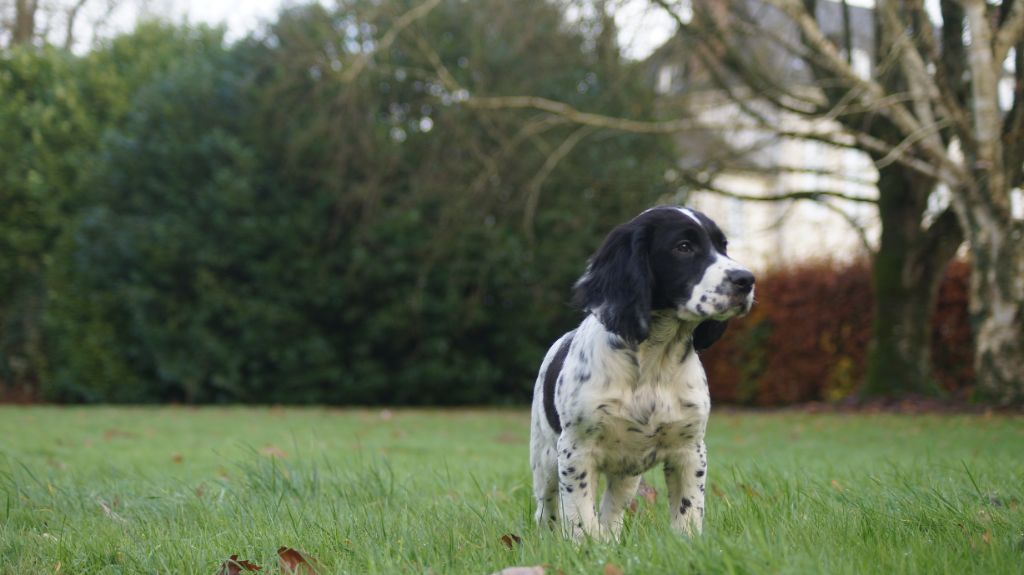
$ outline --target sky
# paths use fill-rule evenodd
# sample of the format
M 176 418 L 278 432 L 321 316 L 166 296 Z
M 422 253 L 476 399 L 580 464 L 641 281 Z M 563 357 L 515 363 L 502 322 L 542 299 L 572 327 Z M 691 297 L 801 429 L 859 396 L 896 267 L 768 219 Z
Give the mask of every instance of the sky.
M 184 19 L 193 23 L 224 24 L 228 31 L 228 39 L 237 39 L 256 28 L 260 23 L 272 19 L 281 6 L 285 5 L 294 0 L 142 0 L 141 4 L 145 6 L 142 10 L 132 9 L 130 1 L 117 15 L 116 28 L 129 29 L 139 13 L 152 13 L 175 20 Z M 616 12 L 616 21 L 620 28 L 620 39 L 627 55 L 632 58 L 640 59 L 645 57 L 669 38 L 674 28 L 672 20 L 659 9 L 651 7 L 647 0 L 622 0 Z
M 229 40 L 241 38 L 264 22 L 271 20 L 281 7 L 300 0 L 120 0 L 112 19 L 100 16 L 106 3 L 102 0 L 92 0 L 86 4 L 86 12 L 95 12 L 92 20 L 110 22 L 110 26 L 98 32 L 102 35 L 108 35 L 112 27 L 116 31 L 130 30 L 140 15 L 151 14 L 175 20 L 186 20 L 193 23 L 224 24 L 228 31 Z M 674 24 L 670 17 L 648 0 L 614 0 L 616 5 L 616 21 L 620 31 L 620 41 L 626 56 L 635 59 L 643 59 L 668 39 L 674 31 Z M 76 43 L 78 49 L 87 50 L 93 30 L 82 30 Z M 874 0 L 847 0 L 853 5 L 870 6 L 874 4 Z M 938 0 L 926 0 L 926 4 L 931 10 Z M 85 27 L 90 19 L 88 13 L 80 21 Z M 685 8 L 681 12 L 685 18 Z
M 264 21 L 271 19 L 279 8 L 291 0 L 153 0 L 168 5 L 167 15 L 187 16 L 191 22 L 220 23 L 226 24 L 231 39 L 241 37 Z M 647 0 L 618 0 L 616 12 L 616 22 L 620 30 L 620 42 L 627 56 L 636 59 L 643 59 L 665 42 L 674 31 L 673 20 L 660 9 Z M 874 6 L 874 0 L 848 0 L 851 5 Z M 939 0 L 925 0 L 930 9 Z

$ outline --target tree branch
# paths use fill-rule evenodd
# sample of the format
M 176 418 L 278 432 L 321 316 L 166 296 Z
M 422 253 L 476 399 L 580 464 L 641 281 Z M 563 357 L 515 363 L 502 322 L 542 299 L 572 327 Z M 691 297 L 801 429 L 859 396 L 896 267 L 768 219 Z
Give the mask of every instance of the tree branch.
M 74 42 L 74 28 L 75 22 L 80 11 L 89 0 L 77 0 L 77 2 L 68 9 L 66 15 L 66 21 L 64 45 L 64 50 L 70 50 Z
M 827 201 L 827 198 L 836 198 L 851 201 L 870 201 L 874 204 L 874 200 L 849 196 L 840 192 L 821 190 L 805 191 L 767 196 L 757 196 L 733 192 L 714 185 L 709 178 L 690 177 L 685 178 L 697 187 L 697 191 L 706 192 L 721 196 L 743 200 L 773 202 L 789 200 L 798 201 L 814 201 L 840 216 L 854 229 L 867 253 L 872 254 L 873 250 L 867 237 L 866 230 L 851 216 L 843 210 Z
M 354 81 L 366 66 L 371 56 L 379 52 L 387 50 L 403 30 L 416 21 L 425 17 L 440 4 L 441 0 L 426 0 L 422 3 L 409 10 L 396 19 L 394 24 L 381 38 L 377 43 L 373 51 L 360 54 L 342 76 L 343 81 L 348 82 Z
M 969 53 L 973 115 L 973 134 L 977 149 L 977 168 L 987 177 L 988 199 L 1004 211 L 1009 211 L 1009 197 L 1003 197 L 1004 181 L 1001 143 L 1001 113 L 998 103 L 998 72 L 1002 70 L 1002 65 L 994 60 L 992 48 L 992 37 L 985 0 L 964 0 L 964 6 L 972 37 Z
M 1024 40 L 1024 2 L 1020 1 L 1014 1 L 1009 12 L 1006 16 L 1003 23 L 996 33 L 993 50 L 993 59 L 996 65 L 1001 66 L 1006 59 L 1010 49 L 1016 44 Z
M 665 121 L 642 121 L 618 118 L 581 111 L 567 104 L 545 98 L 534 96 L 493 96 L 475 97 L 471 96 L 465 102 L 468 107 L 479 109 L 531 109 L 544 111 L 561 116 L 576 123 L 594 127 L 637 133 L 654 134 L 668 134 L 699 129 L 703 130 L 717 128 L 688 118 Z
M 583 125 L 574 131 L 547 157 L 541 168 L 530 181 L 527 187 L 527 199 L 523 217 L 523 227 L 528 240 L 532 242 L 534 238 L 533 223 L 543 183 L 554 169 L 572 150 L 581 140 L 595 131 L 595 127 Z

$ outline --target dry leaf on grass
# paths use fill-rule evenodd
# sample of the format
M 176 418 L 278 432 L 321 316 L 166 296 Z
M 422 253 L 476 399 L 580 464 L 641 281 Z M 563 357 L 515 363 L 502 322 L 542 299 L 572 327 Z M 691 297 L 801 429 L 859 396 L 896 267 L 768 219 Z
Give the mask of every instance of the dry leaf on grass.
M 271 457 L 278 458 L 287 458 L 288 456 L 287 452 L 273 445 L 267 445 L 260 449 L 260 453 Z
M 649 484 L 642 478 L 641 479 L 637 492 L 637 493 L 633 500 L 629 503 L 628 510 L 631 513 L 635 513 L 638 508 L 638 503 L 641 498 L 649 504 L 654 504 L 657 500 L 657 490 Z
M 611 563 L 606 563 L 603 570 L 603 575 L 624 575 L 623 569 L 616 565 Z
M 638 489 L 638 494 L 646 500 L 650 504 L 654 504 L 657 499 L 657 493 L 656 489 L 641 479 L 640 485 Z
M 135 437 L 135 433 L 128 432 L 118 429 L 108 429 L 104 431 L 103 438 L 108 441 L 117 438 L 131 438 Z
M 183 458 L 182 454 L 178 453 L 174 453 L 173 455 L 172 453 L 171 459 L 173 463 L 179 464 L 183 462 Z
M 104 500 L 98 500 L 98 504 L 104 512 L 109 518 L 119 522 L 126 522 L 126 519 L 114 511 L 112 507 L 116 507 L 118 505 L 118 501 L 115 499 L 111 505 L 108 505 Z
M 507 533 L 502 535 L 500 539 L 503 544 L 509 549 L 513 549 L 517 545 L 521 544 L 522 541 L 520 537 L 515 534 L 511 533 Z
M 538 566 L 520 567 L 508 567 L 492 574 L 493 575 L 545 575 L 545 570 L 543 566 Z
M 288 547 L 280 547 L 277 552 L 281 569 L 286 575 L 316 575 L 318 568 L 317 563 L 314 559 L 303 553 Z
M 239 560 L 237 555 L 231 555 L 228 560 L 224 561 L 216 575 L 238 575 L 243 571 L 260 571 L 261 567 L 247 560 Z

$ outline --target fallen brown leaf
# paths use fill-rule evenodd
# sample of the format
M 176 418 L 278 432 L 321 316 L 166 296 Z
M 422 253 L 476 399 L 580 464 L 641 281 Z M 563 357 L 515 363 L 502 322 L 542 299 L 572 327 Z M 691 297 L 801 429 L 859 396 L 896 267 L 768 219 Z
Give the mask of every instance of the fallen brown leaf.
M 260 453 L 271 457 L 278 458 L 287 458 L 288 456 L 287 452 L 273 445 L 267 445 L 260 449 Z
M 115 500 L 112 505 L 107 505 L 109 504 L 102 500 L 98 500 L 98 503 L 101 508 L 108 517 L 119 522 L 123 522 L 127 521 L 124 518 L 114 511 L 112 507 L 117 507 L 117 501 Z
M 314 559 L 294 549 L 287 547 L 280 547 L 277 552 L 281 569 L 286 575 L 315 575 L 317 572 L 317 565 Z
M 517 545 L 521 544 L 522 541 L 520 537 L 512 533 L 503 534 L 500 538 L 501 542 L 509 549 L 513 549 Z
M 833 479 L 832 481 L 831 479 L 831 486 L 838 491 L 844 491 L 844 488 L 837 480 Z
M 648 484 L 642 478 L 638 490 L 638 495 L 642 497 L 650 504 L 654 504 L 657 499 L 657 492 L 655 488 Z
M 628 513 L 636 513 L 641 498 L 649 504 L 654 504 L 657 499 L 657 491 L 642 478 L 641 479 L 637 492 L 637 493 L 633 500 L 631 500 L 627 508 Z
M 985 531 L 982 535 L 982 539 L 986 544 L 990 544 L 992 536 L 991 531 Z
M 524 443 L 520 436 L 508 432 L 504 432 L 495 437 L 495 442 L 502 444 L 517 444 Z
M 243 570 L 248 571 L 260 571 L 261 567 L 246 560 L 238 560 L 238 555 L 231 555 L 229 559 L 223 562 L 220 569 L 215 575 L 239 575 Z
M 111 440 L 117 438 L 130 438 L 135 437 L 135 434 L 118 429 L 109 429 L 105 430 L 103 436 L 105 440 Z
M 545 570 L 543 566 L 517 567 L 508 567 L 492 574 L 493 575 L 545 575 Z
M 183 458 L 182 454 L 178 453 L 174 453 L 173 455 L 172 453 L 171 459 L 173 463 L 179 464 L 183 462 Z
M 603 570 L 603 575 L 624 575 L 623 569 L 612 563 L 606 563 Z

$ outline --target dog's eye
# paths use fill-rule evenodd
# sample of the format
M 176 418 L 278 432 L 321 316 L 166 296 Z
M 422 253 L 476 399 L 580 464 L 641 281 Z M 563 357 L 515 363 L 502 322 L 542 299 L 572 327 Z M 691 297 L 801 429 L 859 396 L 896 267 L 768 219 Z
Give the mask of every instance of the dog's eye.
M 694 249 L 693 243 L 687 240 L 683 240 L 677 244 L 674 248 L 676 252 L 684 254 L 688 254 L 693 253 Z

